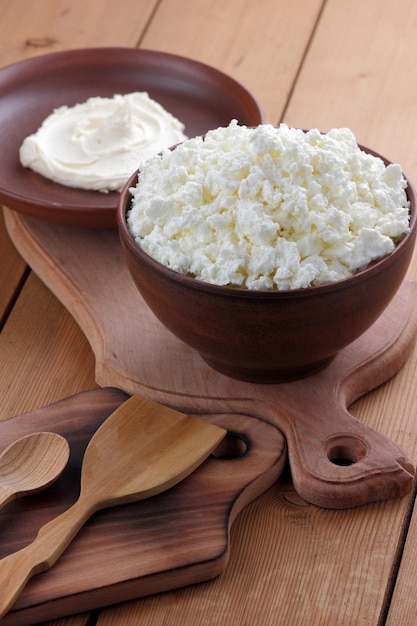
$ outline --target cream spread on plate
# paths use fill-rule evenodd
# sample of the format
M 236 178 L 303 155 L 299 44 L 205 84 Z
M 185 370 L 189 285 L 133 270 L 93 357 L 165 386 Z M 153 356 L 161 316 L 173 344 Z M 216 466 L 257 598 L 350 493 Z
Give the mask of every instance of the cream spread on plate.
M 120 191 L 129 177 L 147 158 L 186 139 L 184 132 L 184 125 L 145 92 L 136 92 L 124 95 L 115 95 L 111 98 L 91 97 L 85 102 L 72 107 L 64 106 L 58 108 L 46 118 L 38 130 L 24 140 L 20 150 L 20 158 L 21 164 L 54 181 L 70 187 L 106 192 L 111 191 Z
M 132 205 L 128 215 L 128 226 L 138 245 L 159 262 L 175 270 L 212 284 L 237 286 L 252 289 L 295 289 L 328 283 L 348 277 L 391 252 L 409 228 L 409 203 L 406 193 L 407 183 L 398 164 L 385 165 L 382 160 L 360 149 L 352 132 L 347 128 L 333 129 L 324 135 L 314 129 L 307 132 L 282 125 L 277 128 L 267 124 L 248 129 L 234 121 L 226 128 L 218 128 L 201 137 L 187 140 L 175 149 L 149 159 L 141 168 L 137 185 L 131 189 Z

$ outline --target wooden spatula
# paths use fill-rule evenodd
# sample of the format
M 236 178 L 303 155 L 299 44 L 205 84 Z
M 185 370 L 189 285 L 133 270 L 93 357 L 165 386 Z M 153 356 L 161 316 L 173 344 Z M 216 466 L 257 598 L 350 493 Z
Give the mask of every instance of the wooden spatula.
M 227 431 L 214 425 L 183 414 L 157 403 L 138 396 L 132 396 L 115 411 L 96 432 L 86 450 L 82 467 L 80 496 L 72 507 L 42 527 L 34 541 L 23 549 L 0 560 L 0 617 L 4 616 L 20 594 L 30 577 L 51 567 L 58 559 L 89 517 L 100 509 L 143 499 L 157 494 L 177 484 L 202 463 L 225 436 Z

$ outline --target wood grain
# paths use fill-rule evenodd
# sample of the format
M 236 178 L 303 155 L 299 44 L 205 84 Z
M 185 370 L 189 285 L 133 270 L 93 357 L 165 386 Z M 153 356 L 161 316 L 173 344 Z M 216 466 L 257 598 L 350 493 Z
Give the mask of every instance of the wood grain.
M 0 378 L 0 391 L 2 399 L 2 407 L 0 419 L 5 419 L 69 396 L 75 393 L 97 387 L 94 376 L 94 358 L 88 343 L 77 324 L 53 295 L 34 274 L 31 274 L 25 284 L 18 301 L 0 336 L 0 346 L 3 363 L 7 363 L 7 375 Z M 27 358 L 30 351 L 31 359 Z
M 4 6 L 2 12 L 2 23 L 7 24 L 7 28 L 3 29 L 1 47 L 1 65 L 5 66 L 28 57 L 66 49 L 101 46 L 136 46 L 157 4 L 157 0 L 125 0 L 121 3 L 117 3 L 112 0 L 103 0 L 93 2 L 88 5 L 82 0 L 42 0 L 37 4 L 23 0 L 13 0 Z M 130 19 L 133 14 L 136 19 Z
M 48 432 L 38 432 L 18 439 L 5 449 L 0 456 L 0 508 L 13 499 L 41 491 L 48 487 L 60 476 L 68 461 L 69 455 L 69 446 L 67 441 L 57 434 Z
M 0 274 L 0 329 L 6 318 L 9 309 L 13 304 L 15 297 L 18 293 L 25 278 L 26 272 L 26 265 L 12 244 L 8 236 L 5 228 L 3 214 L 0 215 L 0 266 L 2 270 Z
M 264 111 L 266 121 L 275 124 L 281 120 L 298 71 L 301 66 L 323 4 L 322 0 L 293 0 L 289 3 L 275 0 L 263 0 L 257 3 L 239 0 L 213 0 L 209 3 L 199 0 L 191 3 L 186 0 L 163 0 L 141 42 L 142 47 L 183 54 L 220 68 L 242 82 L 256 95 Z
M 401 0 L 397 5 L 387 0 L 353 0 L 347 3 L 342 0 L 333 0 L 326 3 L 316 32 L 305 59 L 285 114 L 285 122 L 304 128 L 318 127 L 325 131 L 334 126 L 346 126 L 352 129 L 360 143 L 369 146 L 402 165 L 405 171 L 413 175 L 417 167 L 417 138 L 410 131 L 417 116 L 417 99 L 410 96 L 410 86 L 415 84 L 417 71 L 412 52 L 415 48 L 415 26 L 417 18 L 417 5 L 411 0 Z
M 248 416 L 215 414 L 200 417 L 198 424 L 209 426 L 205 421 L 231 430 L 224 446 L 217 450 L 204 464 L 185 480 L 171 489 L 144 501 L 113 508 L 96 514 L 86 524 L 54 568 L 32 579 L 2 624 L 31 625 L 39 621 L 73 612 L 75 602 L 79 611 L 103 606 L 203 580 L 216 576 L 225 568 L 229 556 L 228 535 L 230 527 L 241 509 L 273 484 L 282 471 L 285 459 L 285 442 L 281 434 L 272 426 Z M 46 427 L 66 437 L 71 445 L 70 461 L 61 478 L 46 492 L 14 502 L 0 513 L 0 558 L 20 549 L 34 539 L 37 529 L 64 511 L 77 499 L 82 457 L 92 435 L 109 414 L 127 398 L 121 390 L 107 388 L 79 394 L 57 403 L 0 423 L 1 448 L 18 437 Z M 106 454 L 103 461 L 112 466 Z
M 415 503 L 410 528 L 405 543 L 404 550 L 391 604 L 387 617 L 386 626 L 414 626 L 417 613 L 417 597 L 416 592 L 415 574 L 417 554 L 417 506 Z
M 123 624 L 144 624 L 151 626 L 180 626 L 185 623 L 189 626 L 228 624 L 235 626 L 249 625 L 270 626 L 289 624 L 299 626 L 378 624 L 390 560 L 397 545 L 396 505 L 392 503 L 381 503 L 354 510 L 332 511 L 317 508 L 300 499 L 294 491 L 289 480 L 282 480 L 241 512 L 232 529 L 230 562 L 221 577 L 211 581 L 110 609 L 99 616 L 99 626 L 113 626 Z M 187 607 L 187 622 L 184 621 L 183 607 Z M 369 588 L 369 580 L 375 584 Z

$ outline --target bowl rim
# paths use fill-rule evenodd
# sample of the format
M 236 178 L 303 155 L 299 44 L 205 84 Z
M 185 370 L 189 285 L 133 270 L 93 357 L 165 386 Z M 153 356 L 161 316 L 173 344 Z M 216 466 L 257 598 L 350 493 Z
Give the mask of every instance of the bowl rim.
M 120 237 L 134 255 L 140 258 L 155 270 L 163 274 L 168 278 L 190 288 L 219 295 L 233 297 L 265 299 L 303 298 L 323 293 L 332 293 L 360 283 L 379 273 L 387 261 L 401 255 L 403 248 L 409 244 L 410 239 L 415 238 L 417 233 L 417 197 L 415 188 L 402 169 L 402 173 L 407 183 L 406 192 L 410 206 L 409 210 L 410 216 L 409 229 L 389 254 L 373 262 L 365 268 L 348 277 L 325 284 L 293 289 L 266 289 L 252 290 L 244 287 L 214 284 L 183 274 L 164 265 L 143 250 L 136 242 L 127 225 L 126 215 L 129 209 L 128 201 L 131 197 L 130 189 L 134 186 L 140 172 L 139 167 L 125 184 L 119 196 L 117 210 L 117 222 Z M 379 158 L 387 165 L 394 163 L 374 150 L 358 143 L 359 149 Z

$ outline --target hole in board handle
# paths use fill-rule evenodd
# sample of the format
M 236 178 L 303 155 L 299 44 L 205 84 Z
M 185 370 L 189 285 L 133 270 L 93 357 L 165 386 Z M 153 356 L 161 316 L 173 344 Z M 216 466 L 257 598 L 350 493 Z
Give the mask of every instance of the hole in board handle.
M 367 453 L 367 448 L 364 441 L 352 435 L 336 435 L 326 442 L 326 449 L 327 457 L 332 464 L 345 467 L 353 465 L 363 460 Z
M 215 458 L 226 460 L 241 458 L 246 455 L 250 446 L 247 438 L 239 432 L 228 431 L 224 438 L 211 454 Z

